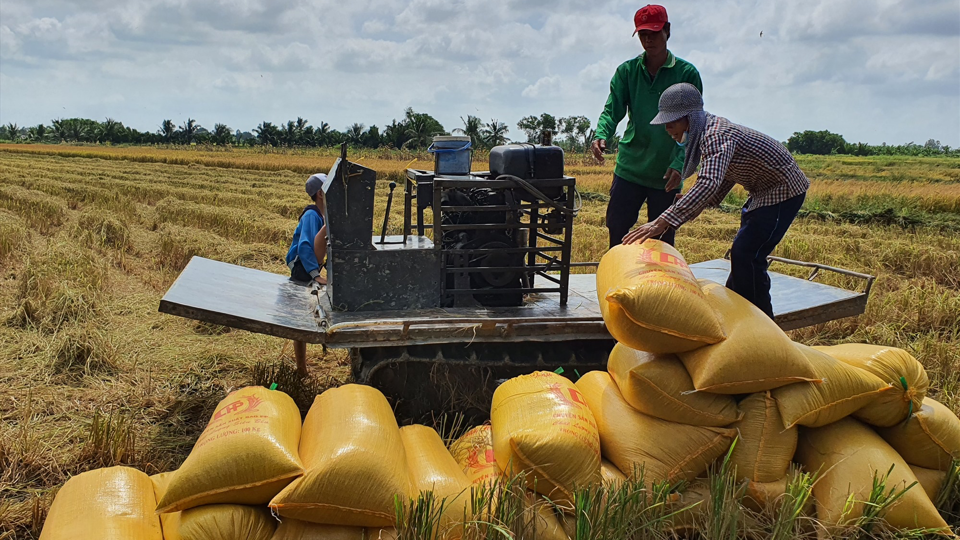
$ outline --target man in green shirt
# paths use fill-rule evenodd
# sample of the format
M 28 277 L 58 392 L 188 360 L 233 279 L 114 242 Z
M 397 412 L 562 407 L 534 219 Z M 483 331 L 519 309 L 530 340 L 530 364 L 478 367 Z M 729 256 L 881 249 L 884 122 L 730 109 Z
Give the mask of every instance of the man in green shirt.
M 620 65 L 611 81 L 609 97 L 601 114 L 592 148 L 595 157 L 602 163 L 607 139 L 615 134 L 618 125 L 625 115 L 629 115 L 627 127 L 619 145 L 615 170 L 606 216 L 606 222 L 610 237 L 610 247 L 615 247 L 637 222 L 641 206 L 646 202 L 648 221 L 653 221 L 674 202 L 680 191 L 684 151 L 664 130 L 648 123 L 658 114 L 658 104 L 661 93 L 676 83 L 689 82 L 702 92 L 702 82 L 697 69 L 690 63 L 673 55 L 666 46 L 671 33 L 665 8 L 658 5 L 647 5 L 636 12 L 633 22 L 645 53 Z M 674 232 L 671 228 L 658 238 L 673 245 Z

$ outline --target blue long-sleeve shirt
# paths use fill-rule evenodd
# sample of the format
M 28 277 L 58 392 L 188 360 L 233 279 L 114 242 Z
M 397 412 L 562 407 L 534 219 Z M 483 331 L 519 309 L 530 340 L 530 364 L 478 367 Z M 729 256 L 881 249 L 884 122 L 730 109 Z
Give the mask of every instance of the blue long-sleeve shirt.
M 320 273 L 320 268 L 314 250 L 315 237 L 322 227 L 324 223 L 322 216 L 316 210 L 308 209 L 302 215 L 294 232 L 291 245 L 286 256 L 286 263 L 291 269 L 298 259 L 312 278 L 316 278 Z

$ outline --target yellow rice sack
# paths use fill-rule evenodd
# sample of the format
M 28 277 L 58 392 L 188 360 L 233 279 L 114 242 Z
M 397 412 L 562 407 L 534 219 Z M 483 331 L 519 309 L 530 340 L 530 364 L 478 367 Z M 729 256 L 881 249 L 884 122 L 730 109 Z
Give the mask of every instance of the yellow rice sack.
M 923 490 L 934 503 L 939 496 L 948 472 L 909 465 L 911 470 L 917 478 Z
M 689 373 L 697 390 L 723 394 L 743 394 L 760 392 L 797 382 L 818 380 L 814 369 L 785 333 L 758 308 L 737 294 L 723 286 L 706 280 L 700 280 L 707 301 L 719 315 L 727 340 L 678 355 Z
M 779 506 L 785 494 L 788 481 L 786 476 L 778 480 L 770 482 L 761 482 L 749 481 L 747 484 L 743 504 L 755 512 L 767 513 L 769 516 Z
M 67 480 L 57 494 L 49 510 L 40 535 L 40 540 L 163 540 L 160 519 L 155 513 L 156 500 L 153 483 L 145 473 L 126 467 L 111 467 L 84 472 Z
M 914 412 L 920 410 L 929 385 L 929 379 L 923 366 L 911 355 L 902 349 L 865 344 L 842 344 L 834 347 L 814 347 L 844 363 L 867 371 L 893 386 L 893 390 L 882 395 L 872 402 L 854 413 L 855 417 L 871 425 L 882 427 L 892 427 L 903 421 Z
M 443 514 L 438 524 L 441 529 L 441 538 L 459 538 L 462 534 L 462 523 L 470 520 L 471 506 L 470 482 L 435 430 L 424 425 L 408 425 L 399 430 L 404 446 L 413 494 L 419 493 L 432 492 L 438 504 L 443 501 Z
M 351 527 L 331 525 L 323 525 L 287 518 L 280 522 L 271 540 L 396 540 L 396 531 L 392 529 L 368 529 L 357 527 Z
M 695 535 L 697 531 L 702 531 L 707 518 L 708 509 L 711 499 L 711 495 L 709 486 L 698 481 L 686 487 L 681 493 L 671 494 L 671 500 L 667 501 L 666 509 L 667 517 L 664 524 L 664 530 L 684 538 L 690 535 Z
M 769 392 L 752 394 L 741 401 L 739 407 L 743 414 L 743 418 L 729 427 L 738 431 L 739 438 L 731 454 L 731 464 L 737 468 L 737 478 L 745 478 L 753 482 L 767 483 L 776 481 L 784 477 L 789 467 L 796 449 L 797 441 L 797 427 L 785 428 L 775 400 L 771 397 Z
M 616 340 L 634 349 L 657 353 L 672 353 L 691 350 L 722 341 L 725 337 L 717 316 L 705 300 L 695 277 L 678 251 L 665 242 L 650 239 L 641 244 L 619 245 L 609 250 L 601 259 L 597 272 L 597 288 L 601 312 L 607 328 Z
M 597 421 L 603 455 L 623 473 L 631 477 L 643 467 L 644 482 L 692 480 L 707 469 L 710 464 L 727 451 L 736 434 L 736 430 L 721 428 L 685 425 L 665 421 L 639 412 L 631 407 L 622 397 L 616 385 L 607 372 L 593 371 L 583 376 L 577 383 L 577 387 L 581 390 Z
M 277 527 L 277 521 L 270 513 L 266 507 L 225 504 L 215 504 L 196 507 L 183 511 L 181 516 L 180 533 L 183 540 L 271 540 Z
M 498 480 L 503 475 L 497 465 L 493 448 L 491 426 L 487 424 L 475 427 L 468 431 L 451 445 L 451 453 L 463 471 L 471 485 L 490 484 Z
M 612 486 L 617 485 L 627 480 L 627 476 L 614 465 L 606 459 L 601 459 L 601 481 L 606 486 Z
M 528 492 L 526 496 L 527 507 L 525 511 L 526 520 L 525 527 L 527 536 L 539 540 L 570 540 L 552 505 L 538 496 Z
M 161 522 L 164 540 L 181 540 L 179 533 L 179 529 L 181 512 L 173 512 L 171 513 L 160 514 L 160 518 Z M 176 471 L 157 474 L 150 477 L 153 483 L 157 500 L 161 499 L 166 491 L 167 487 L 175 472 Z
M 600 467 L 600 443 L 596 422 L 581 393 L 568 379 L 551 372 L 535 372 L 508 380 L 496 389 L 492 402 L 491 421 L 494 452 L 499 467 L 510 477 L 525 471 L 530 486 L 559 504 L 569 505 L 572 501 L 574 487 L 589 485 L 599 481 Z
M 300 449 L 306 472 L 283 490 L 270 503 L 270 507 L 285 517 L 326 524 L 365 527 L 390 527 L 394 525 L 395 515 L 394 496 L 406 497 L 411 493 L 404 447 L 393 411 L 381 392 L 366 385 L 349 384 L 327 390 L 316 398 L 305 419 Z
M 218 404 L 217 408 L 191 452 L 168 484 L 167 489 L 157 508 L 158 512 L 174 512 L 201 505 L 221 503 L 240 504 L 265 504 L 294 478 L 304 473 L 297 449 L 300 440 L 301 422 L 300 412 L 293 400 L 287 394 L 253 385 L 233 392 Z
M 848 417 L 823 427 L 801 429 L 796 457 L 806 471 L 820 471 L 820 476 L 813 487 L 818 520 L 829 527 L 843 525 L 842 521 L 855 520 L 864 513 L 864 501 L 868 501 L 875 475 L 881 479 L 894 466 L 885 484 L 885 490 L 902 490 L 918 480 L 898 453 L 868 426 L 852 418 Z M 914 485 L 881 516 L 894 528 L 946 528 L 946 524 L 925 492 Z M 850 494 L 854 500 L 851 510 L 844 516 Z
M 960 459 L 960 420 L 953 411 L 932 398 L 924 398 L 922 407 L 905 422 L 893 427 L 876 429 L 877 431 L 892 447 L 896 449 L 907 463 L 921 467 L 945 471 L 949 469 L 953 459 Z
M 862 407 L 868 406 L 885 393 L 893 389 L 890 385 L 868 372 L 845 364 L 824 353 L 801 344 L 795 344 L 813 366 L 818 377 L 823 382 L 809 382 L 797 383 L 781 387 L 772 391 L 772 395 L 777 402 L 785 426 L 803 425 L 809 427 L 820 427 L 836 421 L 853 413 Z
M 694 391 L 694 385 L 684 366 L 675 354 L 655 354 L 634 350 L 618 342 L 609 355 L 607 368 L 624 398 L 632 407 L 645 414 L 673 422 L 695 425 L 721 427 L 729 425 L 738 419 L 737 402 L 731 396 Z

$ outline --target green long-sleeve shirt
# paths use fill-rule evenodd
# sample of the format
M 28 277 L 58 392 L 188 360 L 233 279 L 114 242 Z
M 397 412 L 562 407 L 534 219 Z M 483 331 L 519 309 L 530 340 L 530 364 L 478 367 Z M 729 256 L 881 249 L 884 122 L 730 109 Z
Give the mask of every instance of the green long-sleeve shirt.
M 649 125 L 650 121 L 657 115 L 659 98 L 664 90 L 676 83 L 687 82 L 694 85 L 702 92 L 702 82 L 697 69 L 687 61 L 676 57 L 668 50 L 668 59 L 652 79 L 644 63 L 645 53 L 620 65 L 611 81 L 610 94 L 598 122 L 595 139 L 606 140 L 615 134 L 618 125 L 625 115 L 630 115 L 624 135 L 619 144 L 615 173 L 625 180 L 645 186 L 663 189 L 665 185 L 664 175 L 669 167 L 682 171 L 684 152 L 669 135 L 662 125 Z

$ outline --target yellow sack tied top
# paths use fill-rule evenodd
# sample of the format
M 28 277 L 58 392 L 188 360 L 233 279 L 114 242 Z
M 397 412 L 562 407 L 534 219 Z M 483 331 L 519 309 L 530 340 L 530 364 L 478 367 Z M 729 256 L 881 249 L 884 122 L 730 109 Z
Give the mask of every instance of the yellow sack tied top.
M 736 435 L 736 431 L 731 429 L 677 424 L 646 415 L 632 408 L 622 397 L 619 390 L 607 372 L 593 371 L 579 379 L 577 384 L 597 421 L 603 455 L 623 473 L 629 476 L 643 468 L 645 482 L 692 480 L 707 469 L 711 463 L 725 453 Z
M 842 344 L 833 347 L 813 347 L 846 364 L 865 370 L 892 385 L 893 390 L 880 396 L 874 401 L 854 413 L 855 417 L 869 424 L 880 427 L 892 427 L 905 420 L 914 412 L 919 411 L 929 386 L 928 376 L 922 364 L 903 349 L 865 344 Z
M 145 473 L 128 467 L 111 467 L 84 472 L 67 480 L 57 494 L 49 510 L 40 535 L 40 540 L 163 540 L 160 519 L 155 513 L 156 501 L 153 482 Z
M 932 398 L 924 398 L 922 407 L 905 422 L 889 428 L 878 428 L 877 432 L 892 446 L 897 450 L 907 463 L 925 468 L 948 471 L 953 459 L 960 459 L 960 420 L 952 410 Z
M 900 455 L 868 426 L 849 417 L 823 427 L 801 429 L 796 459 L 808 471 L 819 471 L 821 476 L 816 480 L 813 488 L 818 520 L 828 527 L 844 526 L 860 517 L 864 511 L 864 501 L 868 501 L 875 477 L 882 478 L 893 468 L 886 480 L 885 490 L 902 490 L 917 482 L 917 478 Z M 914 485 L 881 516 L 891 526 L 897 528 L 917 528 L 946 529 L 947 525 L 927 495 L 919 485 Z M 853 499 L 852 507 L 847 507 L 850 495 Z
M 825 353 L 801 344 L 795 344 L 798 349 L 814 367 L 817 376 L 823 382 L 809 382 L 792 384 L 775 389 L 771 392 L 778 404 L 785 426 L 803 425 L 809 427 L 820 427 L 836 421 L 854 413 L 863 407 L 868 406 L 885 393 L 894 390 L 891 386 L 867 371 L 842 363 Z
M 291 483 L 270 502 L 270 507 L 282 516 L 323 524 L 365 527 L 392 527 L 395 520 L 395 496 L 408 497 L 411 492 L 407 469 L 407 458 L 393 410 L 381 392 L 369 386 L 350 384 L 327 390 L 316 398 L 304 421 L 300 452 L 306 470 L 304 475 Z
M 497 464 L 493 447 L 491 426 L 487 424 L 475 427 L 468 431 L 451 445 L 451 453 L 461 468 L 471 485 L 491 484 L 501 478 L 502 474 Z
M 766 483 L 778 481 L 785 476 L 795 453 L 798 433 L 796 427 L 785 428 L 775 400 L 771 397 L 769 392 L 750 394 L 738 404 L 743 414 L 743 418 L 729 427 L 737 430 L 739 438 L 731 455 L 731 463 L 736 467 L 738 479 L 745 478 L 753 482 Z
M 609 250 L 601 259 L 597 272 L 597 285 L 599 304 L 607 329 L 616 340 L 634 349 L 656 353 L 673 353 L 691 350 L 722 341 L 725 336 L 717 315 L 706 301 L 695 277 L 680 253 L 670 245 L 658 240 L 649 239 L 641 244 L 619 245 Z
M 462 524 L 471 519 L 471 503 L 470 482 L 435 430 L 424 425 L 410 425 L 399 429 L 405 450 L 412 488 L 417 493 L 432 492 L 438 508 L 442 501 L 443 512 L 438 523 L 439 527 L 437 537 L 451 539 L 461 538 L 462 534 Z
M 215 504 L 196 507 L 183 511 L 181 516 L 180 535 L 185 540 L 271 540 L 277 527 L 277 521 L 265 506 L 253 506 L 226 504 Z
M 494 452 L 498 465 L 507 476 L 514 476 L 525 471 L 528 484 L 537 491 L 566 506 L 572 504 L 574 488 L 600 482 L 600 441 L 595 420 L 580 392 L 568 379 L 551 372 L 535 372 L 508 380 L 495 390 L 492 402 L 491 421 Z
M 813 367 L 783 331 L 768 317 L 749 301 L 723 286 L 703 279 L 701 284 L 708 303 L 718 313 L 727 340 L 678 355 L 689 373 L 697 391 L 725 394 L 745 394 L 765 391 L 796 382 L 819 380 Z
M 300 412 L 293 400 L 287 394 L 257 386 L 251 386 L 233 392 L 221 401 L 188 457 L 170 480 L 157 509 L 158 513 L 175 512 L 206 504 L 265 504 L 290 481 L 304 472 L 297 450 L 300 439 Z
M 162 527 L 164 540 L 182 540 L 179 534 L 179 529 L 181 512 L 168 513 L 160 514 L 160 518 Z M 154 485 L 156 497 L 158 501 L 162 498 L 166 491 L 167 487 L 176 471 L 156 474 L 150 477 Z
M 642 413 L 672 422 L 694 425 L 721 427 L 731 425 L 739 416 L 736 402 L 731 396 L 702 392 L 696 392 L 692 381 L 684 366 L 675 354 L 655 354 L 634 350 L 618 342 L 609 355 L 607 368 L 626 401 L 633 407 Z

